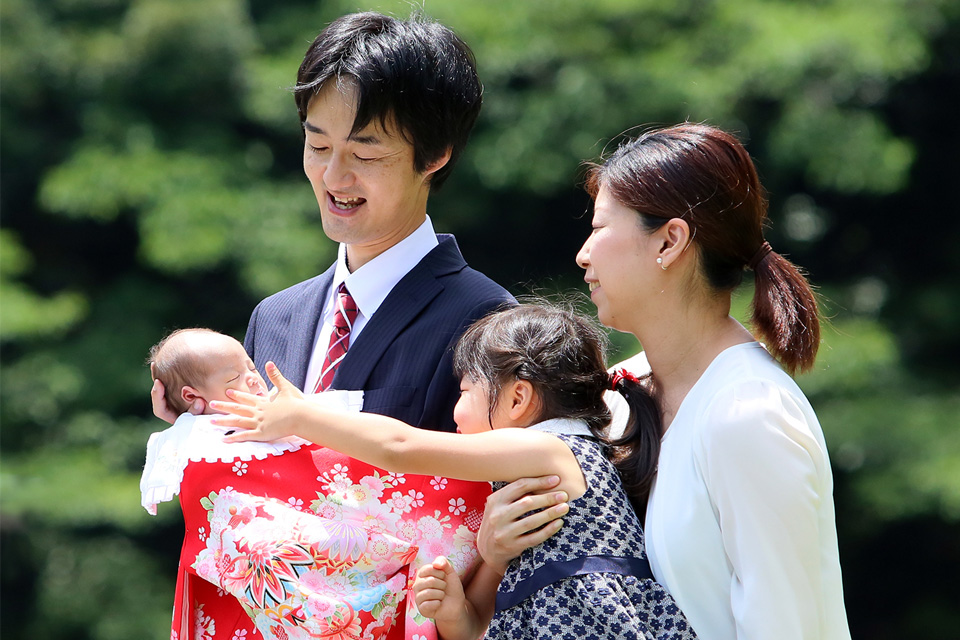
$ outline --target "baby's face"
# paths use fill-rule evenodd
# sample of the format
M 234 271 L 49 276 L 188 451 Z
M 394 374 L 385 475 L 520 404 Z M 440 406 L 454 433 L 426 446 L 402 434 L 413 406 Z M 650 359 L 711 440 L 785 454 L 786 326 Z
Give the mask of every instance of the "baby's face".
M 214 400 L 232 401 L 225 395 L 228 389 L 237 390 L 257 395 L 266 395 L 267 385 L 240 343 L 234 339 L 226 336 L 216 336 L 214 343 L 209 345 L 205 361 L 205 368 L 209 372 L 198 392 L 207 402 Z

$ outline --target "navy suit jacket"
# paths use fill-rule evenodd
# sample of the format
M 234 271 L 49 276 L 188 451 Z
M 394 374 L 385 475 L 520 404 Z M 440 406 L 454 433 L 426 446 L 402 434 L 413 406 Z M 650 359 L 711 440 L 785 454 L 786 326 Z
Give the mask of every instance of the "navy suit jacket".
M 509 293 L 484 275 L 468 267 L 452 235 L 438 234 L 439 245 L 432 250 L 394 287 L 358 337 L 350 346 L 333 379 L 332 389 L 364 390 L 364 411 L 395 417 L 409 424 L 435 430 L 454 431 L 453 410 L 459 396 L 459 382 L 452 372 L 452 350 L 461 334 L 472 322 L 498 307 L 515 302 Z M 303 389 L 319 319 L 332 282 L 335 267 L 331 266 L 325 273 L 266 298 L 254 309 L 247 331 L 244 346 L 260 372 L 271 359 L 287 379 Z

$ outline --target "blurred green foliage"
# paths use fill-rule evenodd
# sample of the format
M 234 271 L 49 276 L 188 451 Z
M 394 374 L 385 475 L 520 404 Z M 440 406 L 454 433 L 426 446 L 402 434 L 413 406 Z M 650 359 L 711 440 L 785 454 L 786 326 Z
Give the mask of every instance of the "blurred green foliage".
M 810 269 L 831 318 L 816 370 L 799 380 L 814 402 L 831 446 L 849 615 L 855 638 L 953 637 L 960 591 L 952 574 L 960 561 L 960 289 L 959 226 L 953 190 L 960 80 L 960 5 L 949 0 L 740 0 L 594 0 L 490 0 L 481 3 L 431 0 L 426 13 L 457 30 L 474 49 L 485 88 L 485 107 L 461 165 L 429 205 L 437 228 L 456 233 L 468 261 L 515 292 L 562 291 L 583 286 L 572 258 L 587 232 L 588 198 L 576 187 L 582 159 L 596 158 L 624 130 L 685 120 L 705 120 L 736 131 L 746 140 L 770 192 L 773 246 Z M 257 299 L 322 270 L 336 252 L 316 220 L 316 202 L 301 169 L 302 140 L 290 89 L 306 45 L 329 20 L 361 7 L 404 16 L 415 6 L 408 2 L 217 0 L 5 0 L 0 7 L 0 165 L 2 172 L 0 251 L 0 539 L 4 637 L 64 639 L 166 638 L 181 531 L 177 507 L 168 504 L 152 519 L 139 506 L 137 483 L 147 435 L 163 426 L 150 416 L 145 358 L 150 345 L 174 327 L 206 325 L 240 336 Z M 892 569 L 913 579 L 908 593 L 886 587 Z M 630 338 L 613 336 L 619 358 L 637 348 Z

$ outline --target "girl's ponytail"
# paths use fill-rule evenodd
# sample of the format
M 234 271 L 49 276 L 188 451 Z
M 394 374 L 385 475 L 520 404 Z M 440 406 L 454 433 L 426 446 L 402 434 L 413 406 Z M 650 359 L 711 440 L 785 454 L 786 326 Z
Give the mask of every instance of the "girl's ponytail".
M 771 250 L 769 243 L 764 242 L 746 266 L 755 272 L 755 289 L 752 305 L 752 327 L 769 351 L 789 373 L 808 371 L 813 366 L 820 341 L 820 324 L 815 294 L 804 276 L 794 264 Z
M 610 458 L 618 471 L 623 485 L 637 514 L 642 520 L 649 494 L 656 475 L 662 431 L 662 422 L 659 403 L 647 387 L 652 383 L 652 375 L 648 373 L 640 379 L 622 369 L 611 374 L 611 387 L 625 398 L 630 410 L 629 417 L 623 433 L 619 438 L 608 440 L 613 452 Z

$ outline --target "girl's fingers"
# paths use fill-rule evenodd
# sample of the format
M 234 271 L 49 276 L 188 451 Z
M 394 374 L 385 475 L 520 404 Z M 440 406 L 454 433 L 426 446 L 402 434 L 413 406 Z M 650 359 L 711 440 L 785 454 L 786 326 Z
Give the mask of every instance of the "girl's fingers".
M 280 372 L 277 366 L 271 361 L 266 363 L 266 371 L 269 378 L 276 388 L 283 392 L 292 389 L 290 388 L 296 389 L 295 385 L 289 382 Z
M 436 570 L 440 571 L 442 576 L 456 572 L 447 557 L 443 556 L 438 556 L 431 564 Z
M 253 441 L 258 441 L 262 440 L 258 436 L 255 430 L 241 430 L 224 437 L 223 441 L 227 443 L 231 443 Z M 225 426 L 233 426 L 231 425 L 222 425 Z
M 225 394 L 237 403 L 242 403 L 243 405 L 252 406 L 257 404 L 262 396 L 255 395 L 250 393 L 235 389 L 226 389 Z
M 218 401 L 210 401 L 209 405 L 212 409 L 229 415 L 249 418 L 254 416 L 257 407 L 246 404 L 241 404 L 236 402 Z M 229 390 L 226 394 L 232 395 Z
M 211 419 L 211 424 L 222 427 L 237 428 L 247 430 L 256 428 L 257 424 L 253 418 L 238 416 L 227 414 L 221 414 Z

